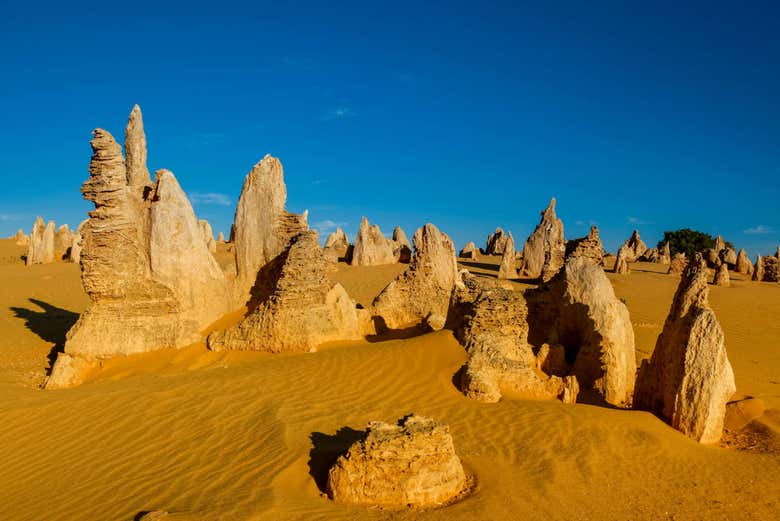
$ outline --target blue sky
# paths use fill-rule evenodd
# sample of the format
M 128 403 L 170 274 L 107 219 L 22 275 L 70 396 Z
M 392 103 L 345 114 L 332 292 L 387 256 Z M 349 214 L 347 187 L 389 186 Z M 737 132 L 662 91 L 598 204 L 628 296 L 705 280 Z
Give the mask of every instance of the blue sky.
M 567 239 L 585 235 L 591 222 L 599 226 L 606 248 L 614 250 L 636 227 L 647 242 L 655 244 L 664 230 L 690 227 L 723 236 L 751 254 L 774 252 L 780 239 L 780 4 L 776 2 L 727 3 L 591 2 L 526 4 L 477 2 L 240 3 L 115 3 L 35 5 L 3 2 L 0 20 L 0 110 L 4 116 L 0 131 L 0 236 L 31 227 L 36 214 L 76 226 L 91 205 L 80 198 L 79 187 L 87 177 L 90 130 L 102 126 L 121 139 L 129 110 L 135 102 L 143 108 L 149 148 L 149 168 L 170 168 L 195 202 L 196 213 L 227 233 L 244 175 L 268 152 L 284 163 L 290 211 L 310 210 L 310 223 L 326 233 L 337 223 L 353 237 L 363 214 L 389 234 L 397 223 L 409 234 L 429 220 L 451 235 L 459 248 L 469 239 L 481 244 L 497 225 L 511 230 L 521 244 L 536 224 L 540 212 L 555 195 Z

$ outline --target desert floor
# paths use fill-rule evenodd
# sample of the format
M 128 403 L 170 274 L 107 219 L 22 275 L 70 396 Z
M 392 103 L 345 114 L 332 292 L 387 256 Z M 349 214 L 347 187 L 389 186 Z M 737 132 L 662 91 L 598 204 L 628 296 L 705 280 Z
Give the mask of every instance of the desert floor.
M 707 447 L 690 440 L 650 414 L 591 405 L 505 399 L 494 405 L 467 400 L 453 384 L 453 377 L 467 357 L 449 330 L 405 339 L 378 339 L 324 346 L 316 353 L 286 356 L 257 353 L 210 353 L 203 345 L 110 361 L 79 388 L 56 391 L 39 391 L 52 349 L 63 344 L 66 332 L 89 303 L 81 288 L 78 265 L 59 263 L 25 268 L 19 259 L 25 250 L 4 239 L 0 247 L 0 520 L 131 520 L 143 511 L 161 509 L 177 513 L 173 519 L 285 520 L 290 519 L 780 519 L 780 285 L 733 279 L 730 288 L 712 287 L 710 300 L 725 331 L 728 351 L 736 376 L 738 396 L 759 398 L 768 410 L 737 433 L 734 419 L 722 447 Z M 441 509 L 392 511 L 346 507 L 332 503 L 321 491 L 327 466 L 370 420 L 393 421 L 412 411 L 450 424 L 458 454 L 476 482 L 473 492 L 460 502 Z M 618 296 L 627 303 L 637 337 L 637 359 L 650 356 L 679 278 L 662 274 L 663 266 L 636 263 L 630 276 L 609 275 Z M 365 306 L 404 266 L 368 268 L 341 266 L 334 276 Z M 486 276 L 495 276 L 497 259 L 462 265 Z M 749 412 L 759 407 L 758 399 L 744 407 Z

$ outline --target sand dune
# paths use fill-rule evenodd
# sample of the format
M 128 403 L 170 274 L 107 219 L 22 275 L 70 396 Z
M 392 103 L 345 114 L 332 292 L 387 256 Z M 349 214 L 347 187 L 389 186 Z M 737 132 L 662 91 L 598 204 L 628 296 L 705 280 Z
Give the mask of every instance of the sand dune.
M 780 459 L 777 454 L 701 446 L 649 414 L 594 406 L 512 400 L 487 405 L 464 398 L 451 380 L 467 356 L 448 330 L 412 338 L 330 344 L 311 354 L 273 355 L 251 352 L 211 353 L 203 345 L 112 360 L 79 388 L 45 392 L 37 390 L 47 364 L 47 354 L 88 303 L 80 287 L 78 266 L 58 263 L 26 268 L 18 261 L 19 247 L 0 241 L 0 278 L 5 284 L 0 307 L 0 520 L 131 520 L 141 511 L 161 509 L 176 513 L 174 519 L 679 519 L 777 519 L 780 508 Z M 448 508 L 394 512 L 336 505 L 322 494 L 324 471 L 369 419 L 393 420 L 413 411 L 448 423 L 466 470 L 477 478 L 474 493 Z M 712 287 L 711 302 L 722 324 L 740 395 L 758 397 L 768 408 L 761 421 L 769 427 L 780 418 L 780 322 L 780 285 L 749 283 L 735 276 L 729 288 Z M 678 279 L 660 273 L 661 265 L 636 264 L 630 276 L 609 276 L 619 297 L 627 302 L 636 334 L 638 358 L 649 356 L 666 314 Z M 369 268 L 341 266 L 335 277 L 364 307 L 402 267 L 392 265 Z M 490 258 L 476 271 L 493 277 L 499 260 Z

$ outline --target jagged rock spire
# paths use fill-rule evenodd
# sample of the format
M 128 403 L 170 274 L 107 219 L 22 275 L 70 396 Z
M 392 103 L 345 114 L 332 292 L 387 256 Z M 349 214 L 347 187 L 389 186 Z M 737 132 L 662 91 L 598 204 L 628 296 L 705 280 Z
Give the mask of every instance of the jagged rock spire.
M 131 111 L 125 131 L 125 144 L 126 166 L 127 184 L 132 187 L 145 186 L 150 185 L 151 181 L 149 171 L 147 167 L 147 153 L 146 140 L 143 123 L 142 115 L 140 107 L 136 103 Z

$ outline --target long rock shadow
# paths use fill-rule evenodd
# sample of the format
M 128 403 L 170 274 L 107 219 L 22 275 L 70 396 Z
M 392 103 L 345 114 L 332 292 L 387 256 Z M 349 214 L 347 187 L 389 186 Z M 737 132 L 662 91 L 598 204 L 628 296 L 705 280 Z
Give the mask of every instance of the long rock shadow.
M 79 318 L 79 314 L 30 297 L 29 301 L 43 311 L 19 307 L 9 307 L 16 317 L 25 320 L 25 327 L 47 342 L 55 344 L 47 357 L 51 368 L 58 354 L 63 351 L 67 333 Z
M 365 438 L 366 432 L 353 429 L 349 427 L 342 427 L 334 435 L 329 435 L 319 432 L 311 432 L 310 437 L 312 445 L 309 455 L 309 473 L 314 480 L 318 488 L 322 493 L 326 493 L 328 473 L 330 468 L 342 454 L 344 454 L 353 443 Z

